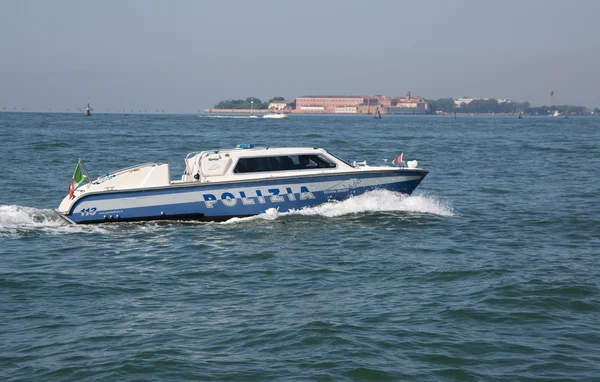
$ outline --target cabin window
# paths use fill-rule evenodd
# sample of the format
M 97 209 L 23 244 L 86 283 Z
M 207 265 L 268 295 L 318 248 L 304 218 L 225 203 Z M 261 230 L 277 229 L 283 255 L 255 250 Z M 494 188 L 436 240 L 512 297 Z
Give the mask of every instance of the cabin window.
M 306 155 L 298 155 L 276 156 L 265 157 L 243 158 L 239 158 L 233 173 L 245 173 L 298 170 L 305 169 L 330 168 L 335 168 L 336 164 L 323 156 L 312 154 Z

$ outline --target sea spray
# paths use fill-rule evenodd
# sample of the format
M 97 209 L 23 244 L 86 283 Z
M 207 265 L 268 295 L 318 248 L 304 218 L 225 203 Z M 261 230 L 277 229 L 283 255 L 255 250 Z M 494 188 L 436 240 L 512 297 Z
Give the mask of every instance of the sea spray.
M 19 236 L 35 234 L 59 234 L 79 232 L 103 232 L 104 230 L 100 228 L 94 228 L 87 226 L 78 226 L 70 224 L 59 216 L 56 212 L 50 209 L 40 209 L 26 206 L 12 205 L 0 205 L 0 236 Z
M 241 218 L 234 218 L 220 224 L 227 224 L 257 220 L 274 220 L 280 217 L 293 215 L 310 216 L 321 216 L 329 218 L 353 214 L 380 212 L 400 212 L 429 214 L 450 217 L 454 216 L 454 211 L 450 204 L 434 196 L 425 194 L 409 195 L 399 193 L 386 190 L 375 190 L 341 201 L 333 201 L 313 207 L 285 212 L 280 212 L 274 208 L 268 209 L 265 213 L 251 217 Z

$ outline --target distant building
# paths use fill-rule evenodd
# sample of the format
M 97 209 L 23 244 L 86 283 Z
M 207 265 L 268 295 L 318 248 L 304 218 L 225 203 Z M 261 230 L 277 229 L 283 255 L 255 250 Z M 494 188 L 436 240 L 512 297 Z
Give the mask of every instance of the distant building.
M 325 107 L 323 106 L 304 106 L 298 107 L 297 105 L 296 110 L 310 111 L 315 112 L 325 112 Z
M 409 91 L 405 97 L 394 97 L 378 95 L 376 96 L 332 96 L 326 95 L 304 96 L 296 99 L 296 110 L 307 113 L 314 112 L 338 114 L 354 114 L 361 113 L 363 114 L 374 113 L 378 107 L 383 114 L 422 114 L 428 112 L 428 106 L 426 102 L 423 98 L 416 96 L 411 96 Z
M 287 100 L 283 101 L 276 101 L 269 103 L 268 108 L 268 109 L 277 110 L 283 110 L 289 107 L 293 104 L 293 101 Z
M 421 97 L 417 96 L 412 96 L 410 92 L 407 92 L 405 97 L 394 97 L 390 98 L 385 96 L 383 100 L 379 101 L 382 106 L 386 107 L 385 111 L 389 114 L 423 114 L 428 112 L 429 110 L 426 100 Z
M 472 98 L 462 97 L 455 100 L 454 99 L 454 104 L 458 107 L 460 107 L 463 103 L 466 105 L 467 105 L 477 98 Z
M 335 109 L 335 113 L 350 114 L 356 114 L 358 110 L 358 107 L 356 106 L 344 106 L 342 107 L 336 107 Z
M 465 105 L 469 105 L 472 101 L 476 100 L 480 100 L 487 101 L 493 99 L 491 98 L 472 98 L 462 97 L 455 100 L 454 99 L 454 104 L 458 107 L 459 107 L 464 103 Z M 506 103 L 514 102 L 514 101 L 504 98 L 500 98 L 502 99 L 496 99 L 496 100 L 499 104 Z
M 364 103 L 364 97 L 360 96 L 305 96 L 296 98 L 296 110 L 319 110 L 325 113 L 335 113 L 337 107 L 356 107 Z M 321 108 L 319 109 L 312 109 L 314 108 Z

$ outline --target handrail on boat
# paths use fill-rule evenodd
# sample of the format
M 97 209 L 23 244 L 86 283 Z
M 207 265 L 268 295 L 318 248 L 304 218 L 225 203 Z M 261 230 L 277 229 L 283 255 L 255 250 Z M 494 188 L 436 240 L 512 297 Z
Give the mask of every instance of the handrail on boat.
M 116 175 L 116 174 L 131 170 L 136 168 L 145 167 L 153 165 L 159 165 L 164 163 L 152 162 L 148 162 L 146 163 L 140 164 L 120 169 L 109 173 L 108 175 Z
M 209 151 L 200 151 L 198 152 L 191 152 L 186 155 L 185 162 L 186 167 L 183 174 L 182 178 L 188 176 L 194 176 L 194 170 L 196 170 L 199 175 L 199 179 L 200 181 L 202 176 L 200 162 L 206 155 Z M 188 164 L 188 159 L 197 155 L 197 158 L 192 165 L 191 169 Z
M 100 176 L 94 181 L 90 183 L 99 184 L 115 176 L 125 172 L 130 171 L 137 168 L 145 167 L 155 165 L 160 165 L 165 163 L 151 162 L 147 162 L 145 163 L 127 167 L 117 170 L 110 172 L 103 176 Z
M 182 176 L 182 180 L 187 176 L 194 176 L 195 169 L 200 177 L 196 180 L 202 181 L 202 177 L 203 177 L 201 169 L 200 163 L 205 157 L 211 153 L 211 151 L 204 150 L 204 151 L 195 152 L 191 152 L 186 155 L 185 162 L 185 168 L 184 173 Z M 197 159 L 193 162 L 191 169 L 189 166 L 188 159 L 197 155 Z M 204 177 L 204 181 L 207 181 L 206 177 Z
M 191 152 L 187 154 L 184 161 L 185 161 L 185 166 L 184 175 L 191 175 L 191 170 L 192 172 L 193 168 L 191 169 L 188 168 L 188 159 L 192 156 L 194 156 L 200 153 L 201 152 Z

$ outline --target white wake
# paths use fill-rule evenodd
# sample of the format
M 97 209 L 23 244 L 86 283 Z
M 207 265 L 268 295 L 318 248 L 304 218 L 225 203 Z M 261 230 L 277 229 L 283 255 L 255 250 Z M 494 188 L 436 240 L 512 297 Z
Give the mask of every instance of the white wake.
M 425 195 L 408 195 L 385 190 L 374 190 L 361 195 L 350 198 L 343 201 L 334 201 L 313 207 L 286 212 L 280 212 L 274 208 L 268 209 L 265 213 L 255 216 L 243 218 L 233 218 L 221 224 L 227 224 L 258 219 L 267 220 L 274 220 L 280 217 L 292 215 L 313 216 L 321 216 L 330 218 L 353 214 L 369 213 L 376 212 L 399 212 L 427 214 L 448 217 L 454 216 L 454 212 L 451 205 L 433 196 Z
M 9 236 L 40 233 L 49 234 L 58 234 L 80 232 L 97 232 L 99 228 L 92 228 L 85 226 L 70 224 L 57 215 L 55 211 L 48 209 L 41 209 L 30 207 L 14 205 L 0 205 L 0 236 Z
M 333 218 L 346 215 L 382 212 L 404 212 L 414 214 L 425 214 L 449 217 L 455 216 L 451 205 L 434 196 L 422 194 L 409 196 L 404 194 L 383 190 L 376 190 L 341 201 L 333 201 L 314 207 L 286 212 L 280 212 L 274 208 L 268 209 L 265 213 L 255 216 L 243 218 L 233 218 L 219 224 L 228 224 L 257 220 L 274 220 L 284 216 L 296 215 L 305 216 L 318 216 Z M 0 236 L 16 236 L 39 233 L 46 234 L 60 234 L 82 232 L 88 233 L 97 232 L 108 232 L 106 228 L 95 225 L 75 225 L 67 223 L 53 210 L 14 205 L 0 205 Z
M 200 115 L 197 117 L 202 118 L 206 118 L 225 119 L 257 119 L 257 117 L 257 116 L 242 115 L 243 116 L 237 115 L 233 115 L 229 116 L 225 115 Z M 260 117 L 258 117 L 258 118 L 262 118 Z

